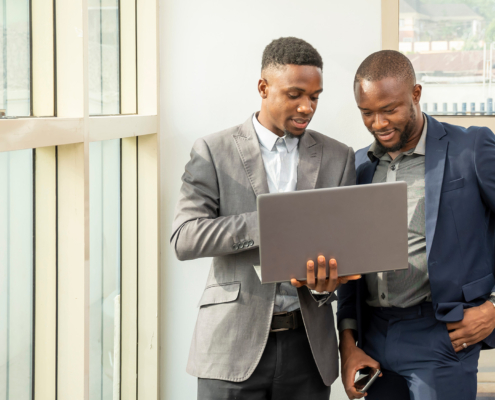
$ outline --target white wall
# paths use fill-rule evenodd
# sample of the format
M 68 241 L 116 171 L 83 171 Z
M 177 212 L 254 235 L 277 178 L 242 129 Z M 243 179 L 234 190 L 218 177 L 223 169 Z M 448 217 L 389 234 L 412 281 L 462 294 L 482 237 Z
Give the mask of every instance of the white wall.
M 371 143 L 371 137 L 364 127 L 354 102 L 352 90 L 353 76 L 360 62 L 369 54 L 380 49 L 381 33 L 380 0 L 355 0 L 351 1 L 317 0 L 306 2 L 291 0 L 160 0 L 161 114 L 161 217 L 162 253 L 161 286 L 161 364 L 160 379 L 162 400 L 190 400 L 196 398 L 196 379 L 185 373 L 188 352 L 197 313 L 196 305 L 202 293 L 210 263 L 210 259 L 182 262 L 176 261 L 168 244 L 175 205 L 181 182 L 180 180 L 194 140 L 202 136 L 243 122 L 261 106 L 257 88 L 263 49 L 273 39 L 285 36 L 295 36 L 306 40 L 317 48 L 324 60 L 324 92 L 320 97 L 318 109 L 310 127 L 346 143 L 357 149 Z M 339 380 L 332 388 L 332 400 L 346 399 Z

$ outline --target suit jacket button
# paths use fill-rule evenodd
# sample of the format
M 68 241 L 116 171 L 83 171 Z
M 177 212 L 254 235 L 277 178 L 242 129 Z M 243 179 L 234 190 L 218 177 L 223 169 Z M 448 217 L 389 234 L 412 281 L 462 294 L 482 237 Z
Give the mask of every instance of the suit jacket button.
M 248 243 L 249 246 L 253 246 L 254 245 L 254 241 L 252 240 L 251 239 Z
M 235 243 L 234 244 L 232 247 L 234 250 L 238 250 L 238 245 L 239 244 Z

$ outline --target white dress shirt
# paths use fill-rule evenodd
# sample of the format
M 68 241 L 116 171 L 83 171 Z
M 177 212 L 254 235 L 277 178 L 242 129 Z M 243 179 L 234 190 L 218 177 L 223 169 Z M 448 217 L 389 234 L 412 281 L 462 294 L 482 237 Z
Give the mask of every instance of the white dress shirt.
M 266 173 L 270 193 L 285 192 L 295 191 L 297 183 L 297 171 L 299 160 L 299 149 L 298 151 L 299 138 L 285 135 L 281 138 L 260 124 L 255 113 L 253 116 L 253 124 L 259 140 L 261 153 Z M 288 282 L 277 284 L 277 289 L 274 307 L 274 312 L 292 311 L 300 308 L 299 301 L 297 295 L 297 289 Z

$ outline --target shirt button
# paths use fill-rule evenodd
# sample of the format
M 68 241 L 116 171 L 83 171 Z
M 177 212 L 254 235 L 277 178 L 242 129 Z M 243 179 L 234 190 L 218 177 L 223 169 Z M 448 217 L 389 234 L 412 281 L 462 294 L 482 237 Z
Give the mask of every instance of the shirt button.
M 384 297 L 386 297 L 384 293 L 382 293 L 381 298 L 384 299 L 386 298 Z
M 395 171 L 396 169 L 396 165 L 392 165 L 391 168 L 392 171 Z

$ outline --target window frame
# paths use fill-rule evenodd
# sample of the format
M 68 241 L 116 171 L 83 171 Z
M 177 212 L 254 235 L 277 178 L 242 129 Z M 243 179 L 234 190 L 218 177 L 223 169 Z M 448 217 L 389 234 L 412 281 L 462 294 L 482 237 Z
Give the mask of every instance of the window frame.
M 386 49 L 399 51 L 399 0 L 381 0 L 382 14 L 382 49 Z M 449 116 L 437 115 L 434 116 L 438 121 L 461 126 L 466 128 L 474 125 L 479 126 L 486 126 L 495 132 L 495 114 L 491 116 L 471 115 L 453 115 Z
M 121 359 L 127 365 L 135 364 L 135 370 L 121 374 L 122 379 L 136 377 L 135 381 L 121 385 L 121 399 L 127 400 L 159 398 L 158 342 L 159 286 L 159 209 L 158 205 L 159 159 L 159 113 L 158 0 L 120 0 L 122 17 L 134 27 L 119 38 L 123 46 L 136 44 L 136 51 L 127 52 L 121 60 L 121 109 L 122 115 L 89 116 L 88 51 L 88 0 L 50 0 L 55 10 L 53 17 L 53 51 L 48 58 L 52 57 L 54 79 L 30 94 L 34 104 L 33 116 L 11 119 L 0 119 L 0 152 L 36 148 L 36 209 L 50 209 L 47 213 L 38 211 L 35 218 L 36 238 L 36 268 L 44 272 L 36 275 L 35 293 L 44 293 L 39 288 L 49 280 L 51 296 L 36 297 L 36 318 L 49 321 L 52 329 L 47 332 L 35 331 L 34 344 L 50 339 L 50 347 L 35 346 L 34 380 L 36 389 L 35 400 L 52 400 L 55 392 L 59 400 L 89 400 L 89 381 L 88 376 L 90 345 L 89 340 L 89 272 L 89 142 L 121 138 L 124 146 L 122 163 L 129 162 L 123 174 L 136 180 L 123 184 L 123 202 L 122 222 L 123 266 L 128 272 L 124 287 L 133 289 L 128 302 L 123 295 L 121 306 L 127 309 L 120 326 L 136 326 L 136 333 L 123 337 Z M 53 98 L 54 117 L 36 117 L 47 113 L 36 111 L 44 99 L 41 90 L 47 91 L 47 99 Z M 40 4 L 49 0 L 31 0 L 31 10 L 36 21 L 42 19 Z M 46 72 L 47 63 L 35 62 L 32 73 L 36 76 Z M 35 25 L 35 30 L 47 32 L 51 24 Z M 38 54 L 50 43 L 46 42 L 33 53 Z M 129 319 L 128 315 L 135 315 L 136 320 Z M 127 346 L 135 340 L 137 346 Z M 58 297 L 54 310 L 54 296 Z M 53 282 L 55 273 L 58 285 Z

